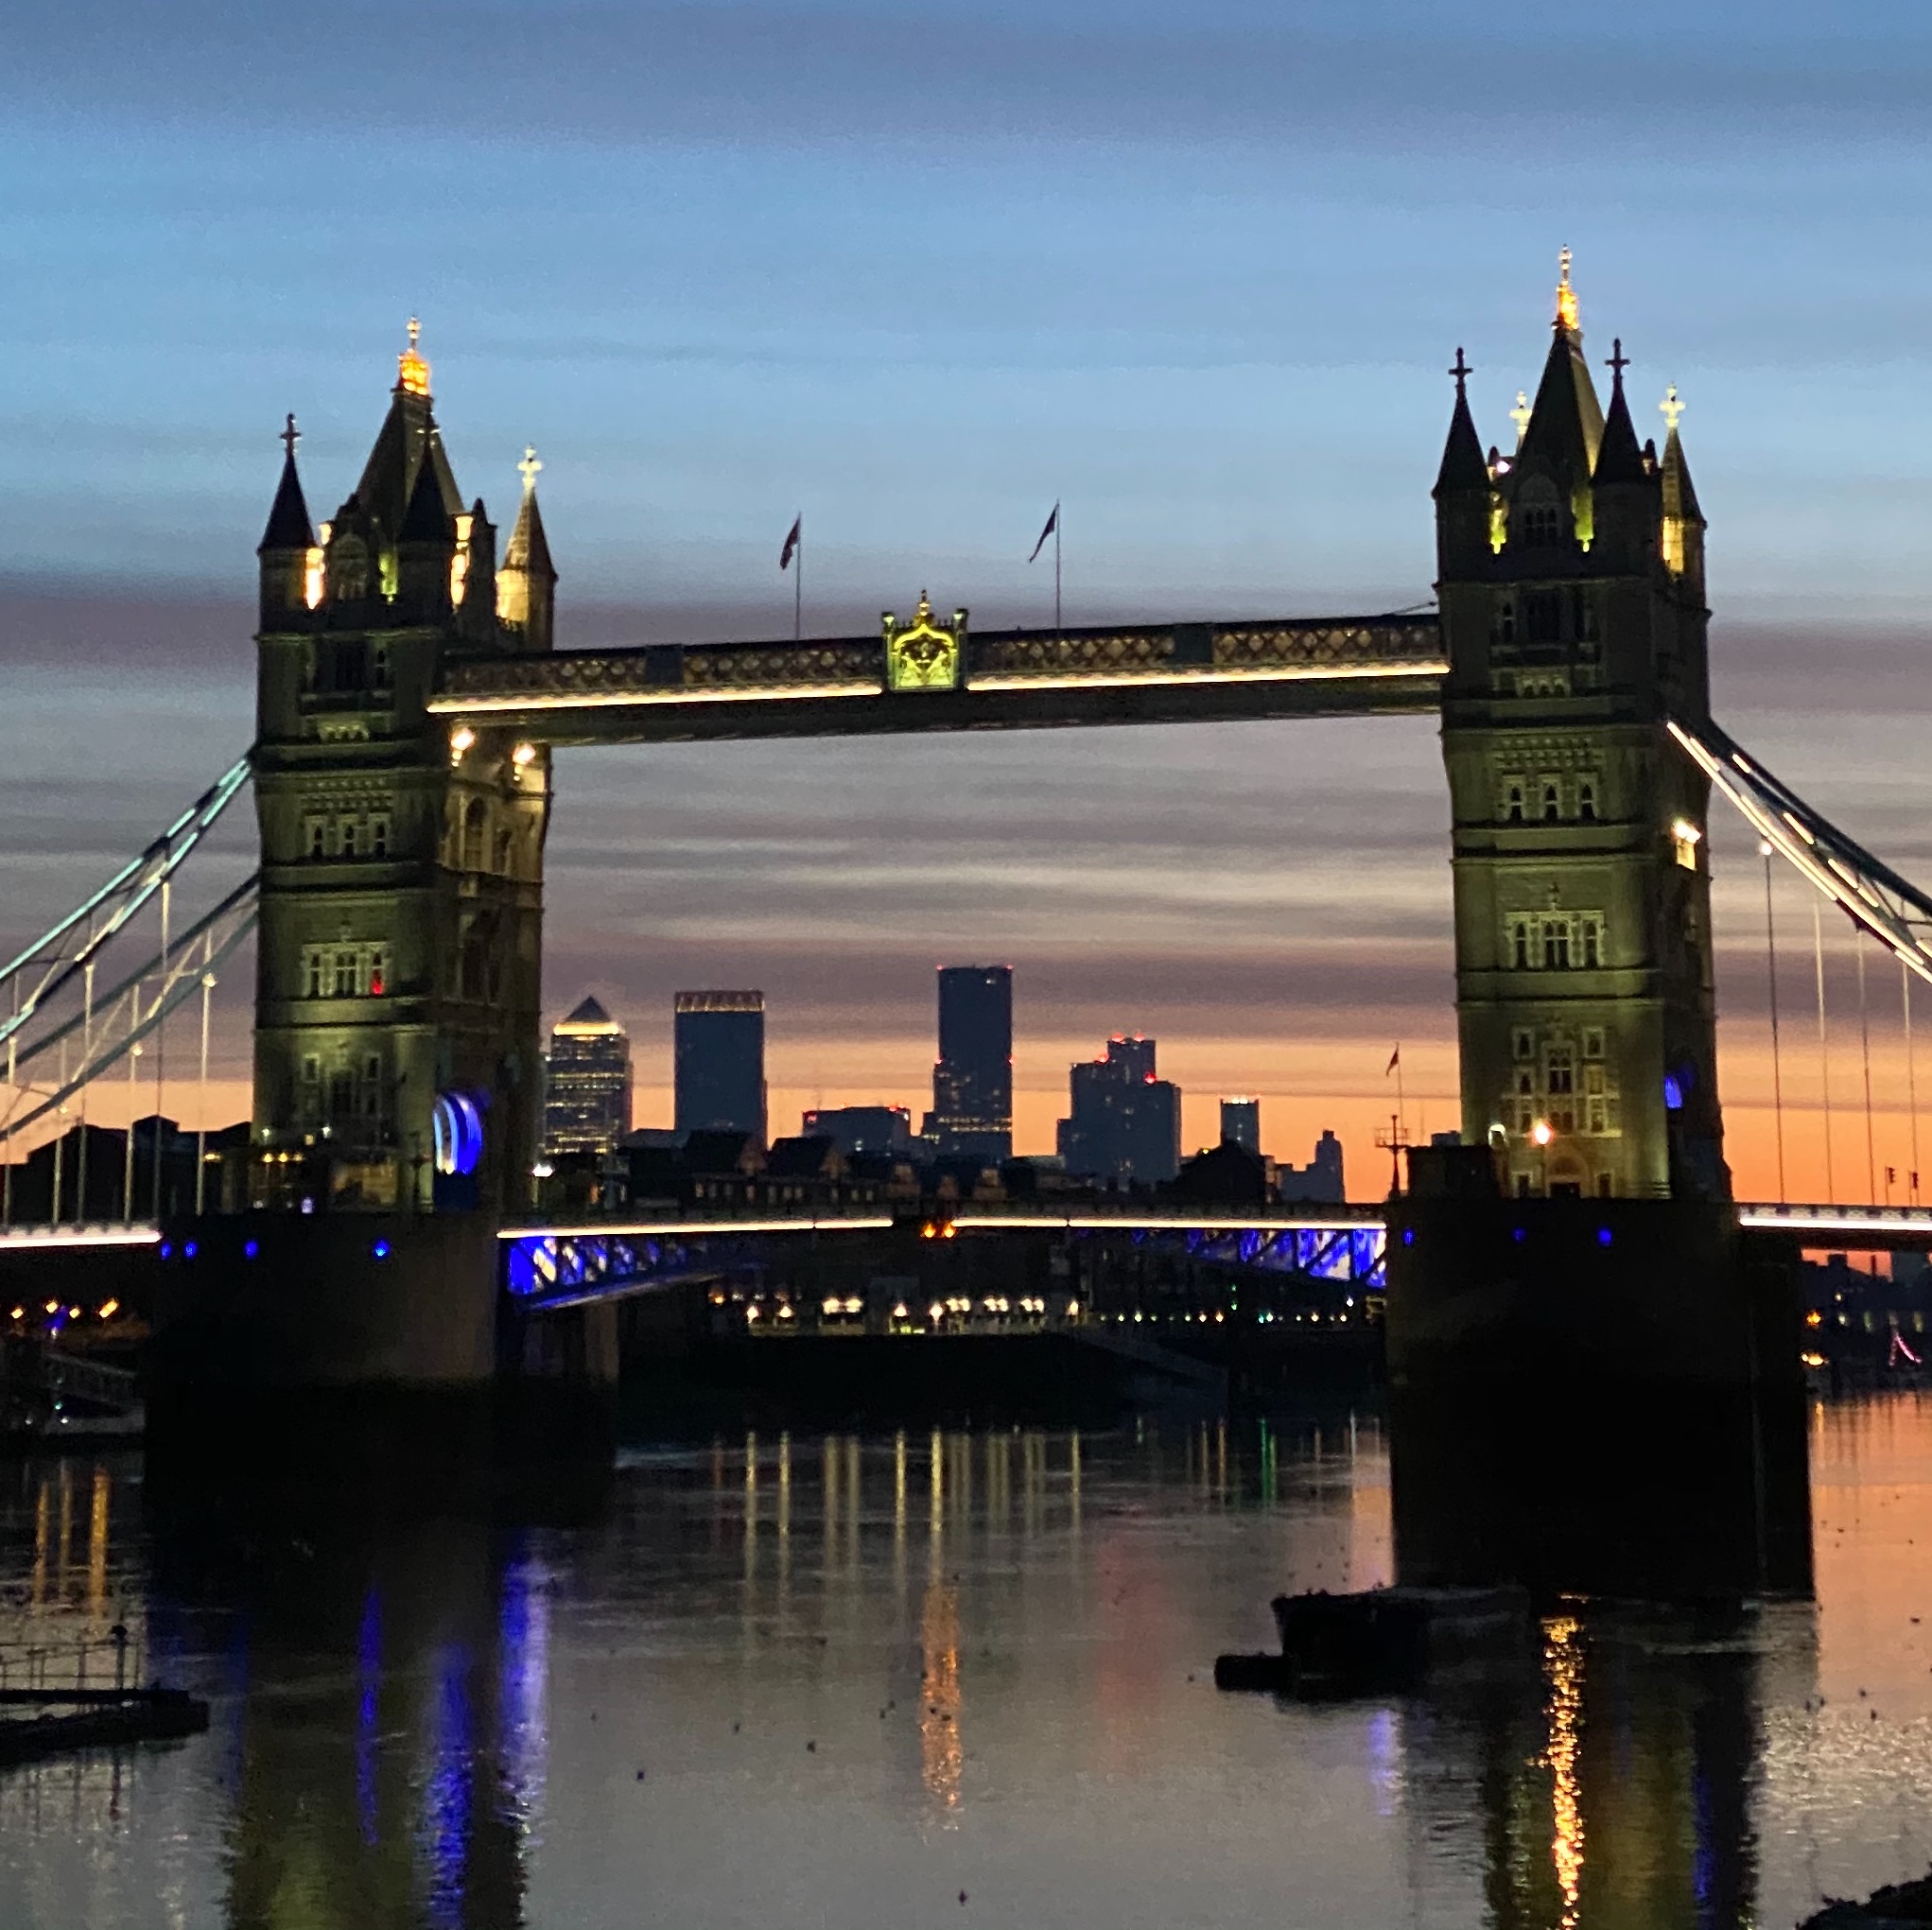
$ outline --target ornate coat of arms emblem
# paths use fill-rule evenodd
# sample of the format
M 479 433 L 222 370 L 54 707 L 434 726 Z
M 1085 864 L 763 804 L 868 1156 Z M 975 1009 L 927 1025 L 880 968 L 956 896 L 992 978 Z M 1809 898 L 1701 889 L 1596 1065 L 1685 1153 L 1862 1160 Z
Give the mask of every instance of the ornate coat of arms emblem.
M 887 688 L 894 691 L 951 689 L 961 685 L 967 615 L 965 609 L 954 612 L 950 630 L 936 624 L 926 592 L 922 592 L 912 622 L 901 626 L 893 612 L 883 612 L 882 622 L 887 666 Z

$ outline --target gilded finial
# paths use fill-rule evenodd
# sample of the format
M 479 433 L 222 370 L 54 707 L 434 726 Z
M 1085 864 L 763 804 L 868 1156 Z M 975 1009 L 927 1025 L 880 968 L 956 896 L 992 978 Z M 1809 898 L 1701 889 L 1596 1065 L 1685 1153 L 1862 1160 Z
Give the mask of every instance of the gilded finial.
M 1660 406 L 1660 411 L 1665 418 L 1668 433 L 1677 434 L 1680 421 L 1685 406 L 1680 399 L 1677 386 L 1673 384 L 1668 387 L 1665 399 Z
M 533 445 L 527 444 L 525 454 L 516 466 L 522 477 L 524 494 L 527 498 L 534 494 L 537 475 L 545 465 L 536 456 Z
M 409 318 L 407 325 L 408 346 L 399 356 L 398 388 L 406 392 L 426 397 L 429 393 L 430 367 L 418 349 L 421 331 L 421 322 L 413 315 Z
M 1516 427 L 1520 445 L 1526 433 L 1532 415 L 1532 411 L 1525 391 L 1519 390 L 1515 406 L 1508 411 L 1509 417 Z
M 281 433 L 278 439 L 283 443 L 287 458 L 292 461 L 296 443 L 300 440 L 301 434 L 296 423 L 296 419 L 292 412 L 287 413 L 285 429 Z
M 1568 332 L 1575 332 L 1579 326 L 1579 316 L 1576 296 L 1571 282 L 1572 250 L 1566 245 L 1559 251 L 1559 280 L 1557 291 L 1557 324 Z

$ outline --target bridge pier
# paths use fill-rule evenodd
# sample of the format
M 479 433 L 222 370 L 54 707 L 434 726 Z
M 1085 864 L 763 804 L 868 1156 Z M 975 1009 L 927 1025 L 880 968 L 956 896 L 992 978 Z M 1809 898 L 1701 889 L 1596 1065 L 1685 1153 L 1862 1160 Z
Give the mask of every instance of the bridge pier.
M 1594 1201 L 1411 1195 L 1389 1202 L 1387 1338 L 1396 1559 L 1402 1582 L 1443 1585 L 1520 1581 L 1537 1590 L 1669 1599 L 1810 1591 L 1812 1580 L 1806 1414 L 1800 1299 L 1787 1242 L 1740 1231 L 1733 1208 L 1713 1201 Z
M 392 1431 L 396 1443 L 434 1444 L 438 1457 L 476 1462 L 608 1457 L 613 1439 L 618 1357 L 613 1309 L 588 1306 L 529 1320 L 502 1304 L 496 1222 L 482 1212 L 430 1215 L 258 1213 L 180 1223 L 155 1250 L 149 1440 L 155 1448 L 207 1447 L 234 1457 L 297 1442 L 305 1453 L 342 1432 Z

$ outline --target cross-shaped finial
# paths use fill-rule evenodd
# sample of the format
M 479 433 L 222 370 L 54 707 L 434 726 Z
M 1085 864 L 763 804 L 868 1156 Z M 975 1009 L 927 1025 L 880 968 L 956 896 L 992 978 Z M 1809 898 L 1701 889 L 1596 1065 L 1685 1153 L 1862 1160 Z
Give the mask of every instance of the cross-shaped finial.
M 286 426 L 278 438 L 283 443 L 288 459 L 292 461 L 296 443 L 300 440 L 301 433 L 296 426 L 296 419 L 291 411 L 286 415 Z
M 544 465 L 536 457 L 533 445 L 527 445 L 524 456 L 516 465 L 523 478 L 523 486 L 526 496 L 533 495 L 536 484 L 536 477 Z
M 1613 356 L 1606 360 L 1606 365 L 1612 370 L 1614 383 L 1620 387 L 1624 369 L 1629 366 L 1629 359 L 1623 356 L 1620 337 L 1613 339 Z
M 1517 430 L 1520 443 L 1525 435 L 1532 414 L 1525 391 L 1519 390 L 1515 406 L 1508 413 Z
M 1572 250 L 1565 244 L 1559 251 L 1559 285 L 1565 287 L 1569 285 L 1571 269 L 1573 258 Z
M 1456 361 L 1449 372 L 1455 380 L 1459 400 L 1465 396 L 1467 377 L 1474 371 L 1467 363 L 1463 347 L 1459 345 L 1456 354 Z
M 1668 386 L 1665 399 L 1660 406 L 1660 411 L 1665 417 L 1668 432 L 1676 434 L 1684 407 L 1680 399 L 1676 384 Z
M 407 322 L 407 332 L 411 351 L 416 349 L 421 335 L 421 324 L 418 318 L 411 315 Z

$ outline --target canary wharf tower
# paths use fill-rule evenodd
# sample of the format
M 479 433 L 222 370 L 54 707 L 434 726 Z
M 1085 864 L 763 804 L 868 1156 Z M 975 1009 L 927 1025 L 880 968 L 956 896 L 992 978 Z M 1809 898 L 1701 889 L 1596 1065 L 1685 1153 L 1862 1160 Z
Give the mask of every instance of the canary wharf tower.
M 281 479 L 261 544 L 257 736 L 254 778 L 262 853 L 254 1076 L 254 1194 L 259 1203 L 422 1208 L 442 1204 L 502 1208 L 524 1202 L 541 1107 L 539 990 L 543 857 L 549 801 L 549 754 L 505 729 L 447 727 L 426 708 L 447 658 L 548 651 L 555 583 L 527 452 L 520 510 L 504 557 L 481 498 L 465 507 L 433 414 L 429 371 L 413 322 L 385 417 L 357 485 L 320 531 L 312 527 L 298 472 L 291 416 Z

